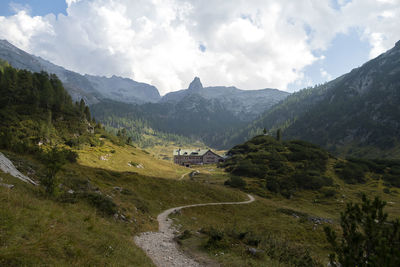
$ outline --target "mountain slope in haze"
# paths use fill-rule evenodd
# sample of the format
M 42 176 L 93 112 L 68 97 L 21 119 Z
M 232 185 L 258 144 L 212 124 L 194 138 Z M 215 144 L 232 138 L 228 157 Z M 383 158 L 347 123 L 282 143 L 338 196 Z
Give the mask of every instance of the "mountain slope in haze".
M 100 92 L 103 97 L 117 101 L 128 103 L 137 103 L 158 102 L 160 99 L 160 95 L 157 88 L 151 85 L 144 83 L 137 82 L 128 78 L 124 78 L 113 75 L 111 78 L 89 75 L 83 76 L 88 79 L 88 80 L 96 90 Z
M 116 128 L 125 128 L 134 141 L 138 141 L 140 145 L 142 134 L 153 132 L 154 135 L 166 140 L 183 143 L 188 143 L 188 140 L 204 142 L 207 145 L 213 147 L 219 143 L 214 141 L 226 133 L 245 125 L 245 122 L 239 120 L 229 111 L 224 108 L 218 101 L 212 100 L 207 100 L 197 95 L 197 97 L 184 98 L 179 104 L 165 103 L 149 103 L 141 105 L 123 103 L 109 100 L 105 100 L 91 106 L 91 110 L 96 119 L 106 126 Z
M 197 76 L 186 90 L 170 93 L 163 97 L 159 103 L 149 103 L 141 105 L 131 105 L 110 101 L 103 101 L 90 107 L 97 120 L 110 127 L 126 128 L 128 133 L 141 132 L 135 125 L 143 125 L 143 129 L 150 128 L 163 135 L 167 134 L 183 136 L 203 142 L 207 145 L 218 149 L 223 146 L 226 138 L 274 104 L 286 97 L 289 93 L 271 89 L 249 91 L 241 90 L 231 87 L 211 87 L 203 88 L 200 80 Z M 138 139 L 137 134 L 133 134 L 134 140 Z
M 238 143 L 250 137 L 250 132 L 256 132 L 266 128 L 274 131 L 279 128 L 284 129 L 284 139 L 300 139 L 309 141 L 320 145 L 339 155 L 375 158 L 381 157 L 400 158 L 400 120 L 400 42 L 397 42 L 394 48 L 346 74 L 332 81 L 320 86 L 303 90 L 290 96 L 279 104 L 275 106 L 231 139 L 230 144 Z
M 43 71 L 57 75 L 71 96 L 73 100 L 79 100 L 82 98 L 89 104 L 98 103 L 101 99 L 108 98 L 119 101 L 131 103 L 136 103 L 157 102 L 160 98 L 159 92 L 154 86 L 134 81 L 130 79 L 116 77 L 114 76 L 110 78 L 86 75 L 85 76 L 65 69 L 41 58 L 27 53 L 11 44 L 5 40 L 0 40 L 0 58 L 7 61 L 12 66 L 19 69 L 25 69 L 34 72 L 39 72 Z
M 203 87 L 199 78 L 196 76 L 187 89 L 169 93 L 162 97 L 160 102 L 165 103 L 180 103 L 186 96 L 186 101 L 190 95 L 197 95 L 207 100 L 217 100 L 229 111 L 242 120 L 249 121 L 256 118 L 257 116 L 288 96 L 290 93 L 274 89 L 248 90 L 241 90 L 235 87 L 226 87 L 222 86 L 208 87 Z

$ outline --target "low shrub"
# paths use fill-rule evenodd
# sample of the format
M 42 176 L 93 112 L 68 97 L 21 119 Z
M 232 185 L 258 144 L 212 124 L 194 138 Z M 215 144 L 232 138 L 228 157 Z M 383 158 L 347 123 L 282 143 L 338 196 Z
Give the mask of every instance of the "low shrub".
M 117 211 L 117 206 L 110 198 L 97 193 L 85 193 L 81 196 L 85 199 L 86 199 L 89 204 L 105 215 L 112 215 L 116 213 Z
M 214 249 L 223 249 L 228 247 L 229 246 L 229 242 L 227 240 L 224 232 L 216 229 L 214 228 L 210 228 L 207 232 L 207 234 L 209 237 L 204 247 L 207 249 L 211 250 Z
M 236 176 L 231 176 L 229 180 L 225 181 L 225 183 L 223 184 L 236 188 L 244 188 L 246 185 L 246 181 L 241 178 L 242 177 Z

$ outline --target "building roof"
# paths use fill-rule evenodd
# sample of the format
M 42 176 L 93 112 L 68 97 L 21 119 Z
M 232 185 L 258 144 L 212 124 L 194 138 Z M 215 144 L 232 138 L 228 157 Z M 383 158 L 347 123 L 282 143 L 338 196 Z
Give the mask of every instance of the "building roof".
M 208 149 L 176 149 L 178 150 L 174 150 L 173 155 L 176 156 L 180 155 L 183 156 L 202 156 L 208 152 L 210 150 Z

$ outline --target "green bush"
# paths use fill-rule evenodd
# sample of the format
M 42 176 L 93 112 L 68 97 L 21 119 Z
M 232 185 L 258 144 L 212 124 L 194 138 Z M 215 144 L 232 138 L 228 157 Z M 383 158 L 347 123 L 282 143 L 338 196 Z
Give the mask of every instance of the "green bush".
M 85 199 L 86 199 L 89 204 L 94 207 L 98 210 L 105 215 L 112 215 L 116 213 L 117 211 L 117 207 L 116 205 L 110 198 L 97 193 L 86 193 L 81 196 Z
M 184 240 L 190 238 L 192 235 L 190 231 L 188 230 L 184 230 L 184 232 L 177 237 L 179 240 Z
M 246 186 L 246 182 L 240 177 L 238 176 L 231 176 L 229 180 L 225 181 L 224 185 L 228 185 L 235 188 L 244 188 Z
M 209 237 L 204 247 L 207 249 L 211 250 L 214 249 L 223 249 L 228 247 L 229 245 L 229 243 L 224 232 L 216 229 L 215 228 L 211 228 L 206 232 Z

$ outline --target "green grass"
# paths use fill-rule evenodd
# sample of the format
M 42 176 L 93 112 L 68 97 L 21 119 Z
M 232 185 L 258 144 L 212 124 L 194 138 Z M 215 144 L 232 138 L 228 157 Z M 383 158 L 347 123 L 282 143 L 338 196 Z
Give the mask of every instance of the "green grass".
M 87 146 L 82 149 L 77 151 L 79 154 L 79 158 L 78 162 L 82 165 L 86 166 L 106 169 L 121 172 L 135 172 L 142 175 L 157 177 L 178 179 L 184 173 L 188 172 L 188 169 L 175 164 L 170 161 L 159 159 L 152 154 L 147 153 L 141 149 L 126 145 L 123 147 L 115 145 L 103 138 L 104 144 L 101 146 L 93 147 Z M 139 168 L 131 164 L 132 163 L 140 164 L 143 168 Z M 107 160 L 101 160 L 102 157 Z M 172 155 L 172 150 L 170 152 Z
M 368 177 L 366 184 L 349 185 L 335 175 L 334 168 L 335 159 L 329 159 L 326 175 L 333 178 L 333 187 L 324 187 L 318 191 L 305 190 L 296 192 L 292 198 L 288 199 L 280 195 L 264 190 L 260 193 L 264 197 L 257 197 L 257 201 L 248 205 L 238 206 L 215 206 L 184 209 L 180 215 L 173 215 L 175 222 L 181 232 L 188 230 L 192 233 L 191 237 L 181 241 L 183 249 L 189 249 L 204 253 L 224 266 L 276 266 L 297 265 L 291 261 L 304 254 L 304 250 L 308 250 L 315 262 L 326 265 L 328 261 L 329 247 L 323 231 L 324 223 L 315 225 L 309 218 L 316 217 L 333 220 L 333 229 L 339 230 L 340 212 L 344 210 L 347 202 L 361 202 L 360 196 L 363 192 L 369 197 L 379 196 L 388 203 L 385 209 L 392 219 L 400 216 L 400 189 L 390 187 L 391 193 L 387 194 L 383 192 L 384 186 L 382 181 Z M 203 173 L 192 179 L 202 184 L 222 184 L 230 176 L 214 166 L 204 166 L 198 169 Z M 209 229 L 215 229 L 223 233 L 224 238 L 217 247 L 206 247 L 207 242 L 210 238 Z M 245 178 L 247 185 L 243 190 L 257 193 L 259 179 Z M 252 238 L 260 239 L 260 243 L 256 246 L 247 240 L 238 238 L 239 234 L 247 233 Z M 260 256 L 254 256 L 247 252 L 249 247 L 255 247 L 264 251 Z M 329 197 L 325 196 L 326 189 L 333 189 L 337 194 Z M 274 256 L 268 255 L 273 250 L 277 251 Z M 278 255 L 283 252 L 284 257 Z
M 118 172 L 71 163 L 64 166 L 58 176 L 59 182 L 63 185 L 56 196 L 47 197 L 42 188 L 29 185 L 21 182 L 15 178 L 0 172 L 3 182 L 16 185 L 12 190 L 0 186 L 0 266 L 32 266 L 42 265 L 65 266 L 152 266 L 151 262 L 133 242 L 133 236 L 141 232 L 158 229 L 156 217 L 162 210 L 176 206 L 195 203 L 226 201 L 240 201 L 244 199 L 244 195 L 223 187 L 197 183 L 193 181 L 177 181 L 173 179 L 156 178 L 129 172 Z M 85 194 L 89 193 L 96 194 L 99 190 L 103 196 L 111 199 L 116 205 L 119 214 L 124 216 L 127 220 L 116 219 L 101 212 L 98 207 L 91 205 Z M 28 168 L 36 173 L 31 175 L 35 180 L 43 173 L 43 166 L 32 158 L 4 151 L 25 174 Z M 77 193 L 75 197 L 66 193 L 71 188 Z M 116 154 L 121 153 L 117 149 Z

